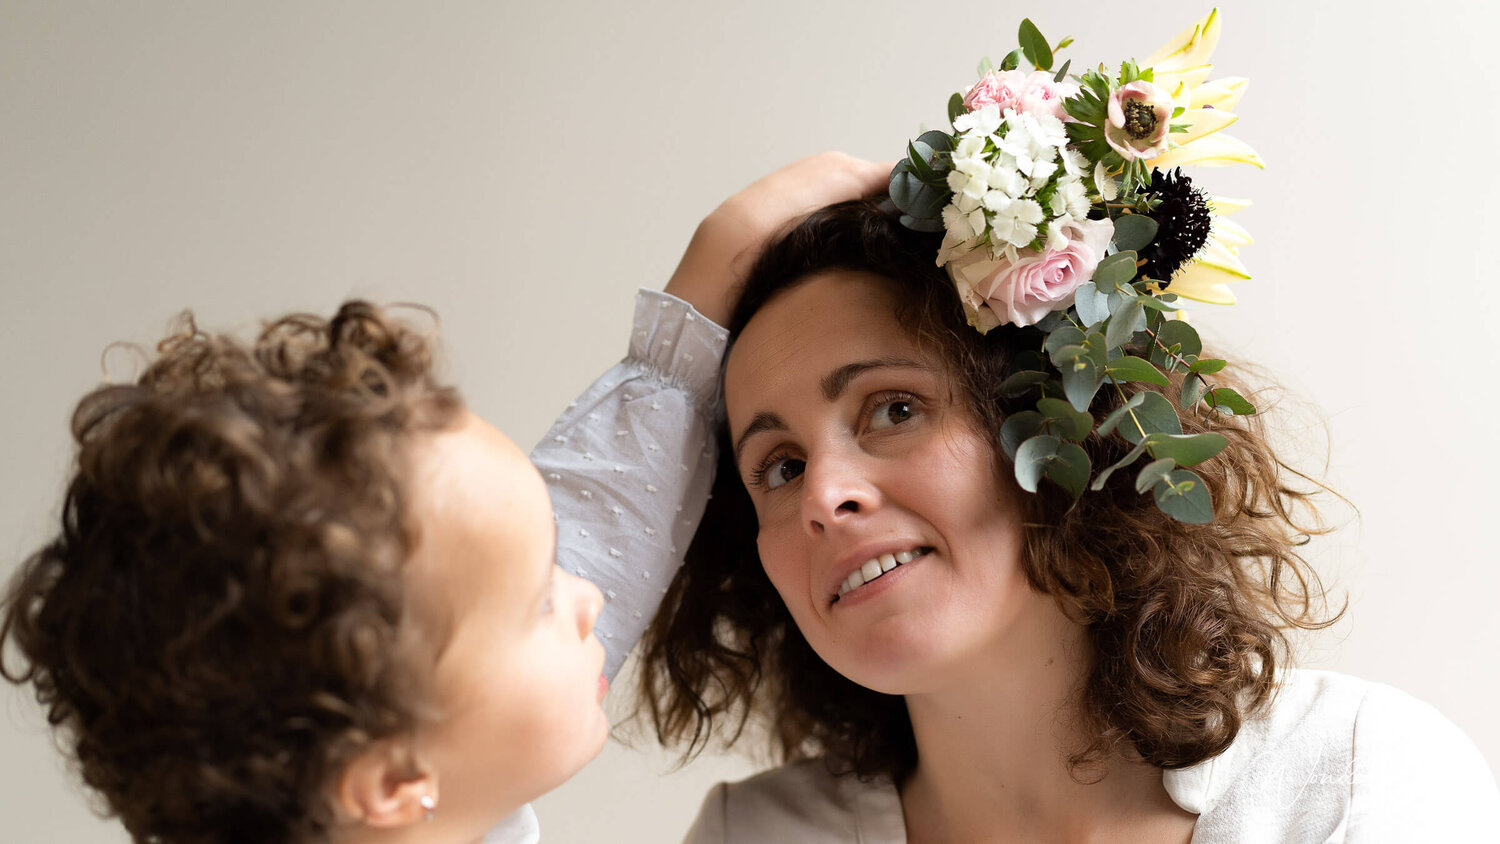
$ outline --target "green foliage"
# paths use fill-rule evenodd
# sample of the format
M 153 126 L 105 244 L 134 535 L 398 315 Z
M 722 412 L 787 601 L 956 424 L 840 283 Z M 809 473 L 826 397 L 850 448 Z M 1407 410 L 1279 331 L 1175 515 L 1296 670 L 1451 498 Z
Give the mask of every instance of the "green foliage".
M 1020 62 L 1024 57 L 1023 49 L 1017 48 L 1006 55 L 1002 60 L 1000 69 L 1004 71 L 1014 70 L 1019 66 Z
M 1009 458 L 1015 461 L 1018 447 L 1025 441 L 1040 433 L 1045 419 L 1039 411 L 1029 410 L 1009 415 L 1002 424 L 1000 435 L 1002 449 Z
M 1153 434 L 1147 438 L 1148 447 L 1154 457 L 1161 458 L 1170 458 L 1181 466 L 1192 466 L 1211 458 L 1227 447 L 1228 441 L 1222 434 L 1207 432 L 1196 434 Z
M 1141 358 L 1127 355 L 1118 358 L 1110 362 L 1106 368 L 1106 375 L 1117 381 L 1151 383 L 1163 387 L 1170 386 L 1167 378 L 1157 368 L 1147 361 Z
M 1210 390 L 1205 398 L 1209 406 L 1216 410 L 1237 415 L 1252 415 L 1256 413 L 1254 406 L 1233 389 L 1225 387 L 1221 387 Z
M 1018 36 L 1021 47 L 1028 61 L 1038 70 L 1045 71 L 1051 69 L 1053 58 L 1053 52 L 1047 41 L 1032 22 L 1027 18 L 1020 23 Z
M 1149 245 L 1155 238 L 1160 225 L 1152 218 L 1143 214 L 1123 214 L 1114 220 L 1114 230 L 1113 243 L 1116 249 L 1123 251 L 1139 251 Z
M 1181 423 L 1171 402 L 1158 393 L 1147 391 L 1139 394 L 1144 397 L 1140 405 L 1127 413 L 1126 418 L 1121 421 L 1118 428 L 1120 435 L 1133 444 L 1138 443 L 1148 435 L 1157 433 L 1174 434 L 1182 434 Z
M 1138 257 L 1135 251 L 1120 251 L 1101 260 L 1095 269 L 1091 279 L 1098 289 L 1106 293 L 1115 292 L 1120 286 L 1129 282 L 1135 277 L 1137 270 L 1136 263 Z
M 1067 490 L 1075 499 L 1082 494 L 1087 485 L 1091 470 L 1091 463 L 1086 453 L 1079 445 L 1048 435 L 1039 435 L 1026 440 L 1017 451 L 1015 459 L 1015 475 L 1019 484 L 1029 492 L 1036 492 L 1040 479 L 1045 477 Z
M 1178 469 L 1169 472 L 1165 477 L 1154 484 L 1153 491 L 1157 507 L 1171 517 L 1188 524 L 1206 524 L 1212 521 L 1213 509 L 1211 495 L 1201 477 L 1189 470 Z
M 966 112 L 963 100 L 963 94 L 956 92 L 949 99 L 947 110 L 950 125 L 960 116 Z

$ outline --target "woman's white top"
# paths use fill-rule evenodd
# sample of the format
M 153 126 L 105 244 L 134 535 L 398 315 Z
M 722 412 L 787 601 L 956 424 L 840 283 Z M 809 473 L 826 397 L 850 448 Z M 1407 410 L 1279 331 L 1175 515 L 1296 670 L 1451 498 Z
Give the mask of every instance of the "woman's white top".
M 1413 842 L 1500 841 L 1500 791 L 1486 762 L 1472 742 L 1434 708 L 1390 686 L 1326 671 L 1289 670 L 1269 711 L 1246 722 L 1226 752 L 1189 769 L 1163 771 L 1163 784 L 1178 807 L 1198 815 L 1192 842 Z M 738 783 L 717 785 L 710 791 L 686 840 L 692 844 L 770 842 L 812 844 L 903 844 L 907 840 L 899 794 L 890 780 L 831 776 L 819 759 L 786 765 Z

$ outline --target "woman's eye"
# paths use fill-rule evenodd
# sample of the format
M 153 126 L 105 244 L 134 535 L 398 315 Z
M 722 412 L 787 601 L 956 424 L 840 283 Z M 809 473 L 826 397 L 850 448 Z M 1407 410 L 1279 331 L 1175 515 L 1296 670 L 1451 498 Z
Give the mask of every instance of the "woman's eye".
M 877 406 L 872 415 L 869 426 L 871 430 L 880 430 L 892 427 L 908 420 L 912 414 L 911 402 L 902 398 L 885 402 Z
M 805 467 L 805 461 L 794 458 L 781 458 L 769 464 L 761 473 L 765 487 L 773 490 L 793 480 L 803 472 Z

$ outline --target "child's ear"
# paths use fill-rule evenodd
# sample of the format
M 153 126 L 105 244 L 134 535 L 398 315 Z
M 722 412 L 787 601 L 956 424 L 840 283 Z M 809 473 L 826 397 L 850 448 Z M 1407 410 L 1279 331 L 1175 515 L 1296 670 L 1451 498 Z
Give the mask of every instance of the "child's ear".
M 437 806 L 438 786 L 436 772 L 413 763 L 409 751 L 393 742 L 381 742 L 363 751 L 348 762 L 338 776 L 334 791 L 335 809 L 337 816 L 350 822 L 375 827 L 393 827 L 417 823 L 430 819 Z

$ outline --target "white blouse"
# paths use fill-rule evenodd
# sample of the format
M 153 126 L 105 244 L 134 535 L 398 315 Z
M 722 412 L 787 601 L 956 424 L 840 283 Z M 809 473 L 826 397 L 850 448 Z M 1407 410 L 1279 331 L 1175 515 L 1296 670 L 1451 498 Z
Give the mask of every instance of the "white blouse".
M 1199 816 L 1191 839 L 1197 844 L 1233 842 L 1397 842 L 1500 841 L 1500 794 L 1493 774 L 1473 743 L 1434 708 L 1392 687 L 1326 671 L 1289 670 L 1269 711 L 1246 722 L 1227 751 L 1192 768 L 1163 771 L 1163 785 L 1178 806 Z M 889 778 L 862 781 L 852 776 L 832 777 L 819 759 L 780 767 L 735 784 L 720 783 L 711 790 L 686 840 L 691 844 L 769 842 L 811 844 L 903 844 L 907 841 L 899 794 Z

